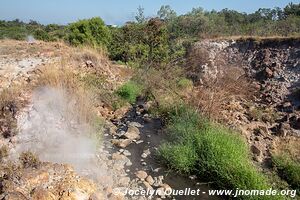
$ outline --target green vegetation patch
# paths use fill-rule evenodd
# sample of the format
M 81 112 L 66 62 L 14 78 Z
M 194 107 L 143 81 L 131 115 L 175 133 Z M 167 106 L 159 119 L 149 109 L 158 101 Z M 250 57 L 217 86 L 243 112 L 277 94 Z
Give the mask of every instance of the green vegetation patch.
M 192 80 L 185 78 L 181 78 L 178 82 L 178 83 L 179 88 L 186 89 L 184 88 L 189 88 L 193 87 L 193 83 Z
M 213 183 L 217 188 L 236 189 L 268 189 L 271 187 L 266 177 L 261 173 L 257 171 L 256 167 L 252 164 L 248 147 L 246 143 L 241 136 L 224 127 L 212 123 L 207 120 L 201 118 L 195 111 L 184 106 L 181 107 L 171 112 L 170 111 L 171 117 L 167 127 L 173 141 L 163 144 L 159 150 L 159 153 L 171 168 L 181 172 L 190 173 L 192 172 Z M 256 196 L 251 198 L 260 199 Z
M 80 20 L 74 23 L 71 23 L 68 28 L 69 32 L 67 39 L 69 43 L 76 46 L 85 45 L 89 45 L 95 47 L 105 47 L 109 44 L 111 39 L 111 35 L 109 30 L 102 19 L 98 17 L 93 17 L 95 18 Z
M 290 158 L 290 156 L 286 155 L 277 155 L 272 158 L 273 163 L 277 170 L 279 175 L 282 179 L 286 180 L 289 185 L 294 189 L 298 190 L 298 194 L 300 191 L 300 165 L 299 161 L 295 161 Z
M 143 88 L 142 86 L 133 81 L 128 81 L 128 82 L 121 86 L 116 92 L 116 94 L 122 98 L 124 100 L 128 101 L 130 103 L 134 103 L 139 95 L 141 95 Z

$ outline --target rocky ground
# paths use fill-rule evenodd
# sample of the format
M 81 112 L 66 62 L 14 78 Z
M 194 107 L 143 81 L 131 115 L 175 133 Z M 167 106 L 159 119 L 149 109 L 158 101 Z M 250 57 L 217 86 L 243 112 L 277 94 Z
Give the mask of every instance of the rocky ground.
M 30 75 L 36 73 L 36 69 L 37 69 L 41 66 L 57 61 L 60 57 L 67 49 L 67 47 L 59 44 L 60 43 L 52 43 L 51 45 L 41 42 L 30 43 L 20 42 L 9 40 L 0 40 L 0 81 L 1 89 L 9 87 L 13 83 L 17 82 L 16 78 L 17 79 L 22 79 L 27 82 L 30 81 Z
M 114 111 L 104 102 L 98 102 L 95 108 L 98 114 L 104 121 L 104 126 L 99 130 L 95 130 L 88 125 L 76 121 L 78 116 L 74 111 L 76 102 L 69 101 L 70 97 L 61 88 L 45 87 L 29 87 L 11 99 L 16 99 L 22 104 L 15 108 L 13 102 L 5 106 L 6 111 L 2 113 L 0 126 L 2 135 L 7 132 L 6 137 L 1 137 L 0 147 L 7 147 L 8 157 L 2 159 L 1 169 L 3 169 L 1 176 L 5 178 L 1 187 L 1 199 L 46 199 L 76 199 L 89 200 L 112 199 L 148 199 L 144 196 L 125 196 L 116 192 L 122 191 L 126 188 L 137 190 L 145 189 L 163 191 L 170 187 L 180 189 L 187 187 L 195 188 L 202 183 L 197 182 L 193 176 L 189 178 L 171 174 L 158 162 L 155 152 L 164 137 L 160 120 L 151 117 L 148 113 L 151 102 L 140 102 L 134 107 L 126 106 Z M 104 88 L 109 91 L 113 90 L 130 77 L 130 71 L 122 66 L 114 65 L 105 59 L 99 61 L 88 49 L 84 51 L 73 49 L 59 43 L 47 43 L 39 42 L 31 43 L 6 40 L 0 42 L 0 72 L 1 90 L 37 83 L 37 77 L 42 74 L 45 67 L 51 67 L 60 62 L 66 62 L 74 67 L 74 71 L 81 76 L 92 73 L 105 78 Z M 18 157 L 25 151 L 29 151 L 34 153 L 40 161 L 38 165 L 23 166 L 17 164 Z M 88 133 L 101 131 L 102 139 L 90 137 Z M 213 199 L 204 194 L 194 199 Z M 153 197 L 153 199 L 167 198 L 163 194 Z M 28 157 L 25 162 L 33 162 L 34 158 Z M 11 128 L 12 124 L 16 125 L 15 134 Z M 13 123 L 7 123 L 8 115 Z M 204 184 L 202 188 L 204 192 L 208 189 Z M 12 169 L 16 173 L 10 173 Z

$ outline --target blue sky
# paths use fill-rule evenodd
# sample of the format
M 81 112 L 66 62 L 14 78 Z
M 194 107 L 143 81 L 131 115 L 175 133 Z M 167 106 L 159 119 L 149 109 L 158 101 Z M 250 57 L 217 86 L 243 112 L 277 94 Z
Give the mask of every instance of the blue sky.
M 212 10 L 210 9 L 220 10 L 224 8 L 233 9 L 244 12 L 252 12 L 260 8 L 264 8 L 283 7 L 290 2 L 299 3 L 299 0 L 220 0 L 46 0 L 0 0 L 0 19 L 5 20 L 9 20 L 18 18 L 25 21 L 32 19 L 45 24 L 53 23 L 66 24 L 75 21 L 79 19 L 88 18 L 96 16 L 100 16 L 108 24 L 120 24 L 133 19 L 138 6 L 140 5 L 145 8 L 145 16 L 154 16 L 161 5 L 170 5 L 178 14 L 182 14 L 188 12 L 194 7 L 202 7 L 206 10 Z

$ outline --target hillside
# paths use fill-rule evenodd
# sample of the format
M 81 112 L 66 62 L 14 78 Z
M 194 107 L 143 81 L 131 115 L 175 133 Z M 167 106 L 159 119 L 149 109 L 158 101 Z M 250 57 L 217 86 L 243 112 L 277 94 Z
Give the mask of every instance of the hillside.
M 101 17 L 79 20 L 66 25 L 50 24 L 41 24 L 36 21 L 23 22 L 17 19 L 10 21 L 0 20 L 0 200 L 144 200 L 148 199 L 205 200 L 233 199 L 252 200 L 279 200 L 300 199 L 300 7 L 300 3 L 290 3 L 281 7 L 263 8 L 247 13 L 225 8 L 221 10 L 206 10 L 199 7 L 185 13 L 178 14 L 168 5 L 161 6 L 156 15 L 145 16 L 143 7 L 139 6 L 134 19 L 121 25 L 107 25 Z M 83 2 L 79 10 L 93 5 Z M 30 6 L 24 5 L 23 11 L 32 10 Z M 73 2 L 68 9 L 80 4 Z M 267 5 L 279 5 L 277 1 Z M 46 13 L 52 8 L 40 10 Z M 72 13 L 78 20 L 78 13 Z M 102 9 L 111 2 L 106 2 Z

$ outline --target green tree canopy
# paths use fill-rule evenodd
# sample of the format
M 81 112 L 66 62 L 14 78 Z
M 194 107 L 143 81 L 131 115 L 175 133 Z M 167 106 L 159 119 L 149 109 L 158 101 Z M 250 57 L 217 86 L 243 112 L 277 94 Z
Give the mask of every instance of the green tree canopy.
M 86 45 L 97 46 L 106 47 L 110 43 L 111 37 L 110 31 L 108 27 L 107 27 L 102 19 L 98 17 L 95 17 L 95 18 L 80 20 L 77 22 L 73 23 L 69 25 L 69 32 L 68 37 L 67 37 L 70 44 L 78 46 L 79 45 Z
M 172 8 L 168 5 L 163 5 L 157 13 L 157 15 L 160 19 L 168 21 L 174 19 L 177 15 L 175 11 L 171 9 Z

